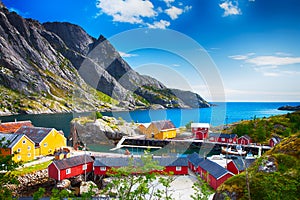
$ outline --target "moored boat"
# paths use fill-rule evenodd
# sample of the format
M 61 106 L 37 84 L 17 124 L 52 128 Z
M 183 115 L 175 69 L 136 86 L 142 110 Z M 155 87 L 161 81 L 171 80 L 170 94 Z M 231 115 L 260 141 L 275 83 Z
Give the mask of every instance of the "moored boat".
M 241 146 L 237 145 L 235 149 L 232 149 L 232 147 L 222 147 L 221 149 L 223 154 L 236 155 L 245 155 L 247 152 L 243 150 Z

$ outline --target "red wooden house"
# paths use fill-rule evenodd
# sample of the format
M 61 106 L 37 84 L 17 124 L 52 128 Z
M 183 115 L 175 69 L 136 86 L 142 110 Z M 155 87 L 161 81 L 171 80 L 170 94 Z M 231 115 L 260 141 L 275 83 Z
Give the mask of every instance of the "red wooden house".
M 93 171 L 93 165 L 94 161 L 90 156 L 86 155 L 79 155 L 81 156 L 77 156 L 68 158 L 61 160 L 56 160 L 51 163 L 48 167 L 48 177 L 60 181 L 64 179 L 75 177 L 75 176 L 91 172 Z
M 203 140 L 207 138 L 208 136 L 208 134 L 210 126 L 208 123 L 191 123 L 191 128 L 192 132 L 194 135 L 195 139 Z
M 209 141 L 213 142 L 228 143 L 237 143 L 237 135 L 235 134 L 226 134 L 210 133 L 209 136 Z
M 252 141 L 251 137 L 247 135 L 244 135 L 238 138 L 238 144 L 247 145 L 252 143 Z
M 206 159 L 199 163 L 198 173 L 203 180 L 204 180 L 215 190 L 224 182 L 229 178 L 233 176 L 235 174 L 233 174 L 218 164 L 210 160 Z
M 273 147 L 279 143 L 280 143 L 281 140 L 282 139 L 277 136 L 272 137 L 269 141 L 269 146 L 272 147 Z
M 234 159 L 227 164 L 227 169 L 234 174 L 238 174 L 242 172 L 252 164 L 255 160 L 256 159 L 243 159 L 245 160 L 238 159 Z
M 119 157 L 115 158 L 109 157 L 103 157 L 99 158 L 96 158 L 94 164 L 94 174 L 97 175 L 107 175 L 112 172 L 111 169 L 114 168 L 129 166 L 130 162 L 136 163 L 136 165 L 135 166 L 144 164 L 143 163 L 141 159 L 141 158 L 134 157 L 131 161 L 129 157 Z M 154 158 L 153 160 L 157 162 L 160 166 L 164 167 L 164 170 L 160 171 L 154 170 L 152 172 L 164 173 L 168 173 L 172 172 L 172 174 L 179 175 L 184 175 L 188 174 L 188 162 L 187 158 L 167 157 L 162 157 L 158 158 Z M 135 173 L 139 173 L 137 170 Z
M 126 166 L 130 165 L 129 164 L 129 157 L 97 157 L 99 158 L 95 158 L 94 167 L 94 174 L 97 175 L 106 175 L 111 172 L 111 168 L 118 168 Z M 136 159 L 135 157 L 134 159 Z
M 164 173 L 176 175 L 187 175 L 188 173 L 188 158 L 186 157 L 158 157 L 160 158 L 155 158 L 152 160 L 157 161 L 158 165 L 164 167 L 164 170 L 160 171 L 157 172 L 161 173 Z
M 200 158 L 199 154 L 198 154 L 194 152 L 193 154 L 190 154 L 187 156 L 188 160 L 188 166 L 193 172 L 197 172 L 199 165 L 199 163 L 203 161 L 205 159 L 201 157 Z

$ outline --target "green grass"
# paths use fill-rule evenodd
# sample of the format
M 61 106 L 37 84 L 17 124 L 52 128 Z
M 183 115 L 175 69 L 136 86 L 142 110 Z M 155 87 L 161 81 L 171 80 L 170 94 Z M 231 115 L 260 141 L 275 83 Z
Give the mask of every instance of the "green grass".
M 27 167 L 23 168 L 20 169 L 12 172 L 13 175 L 20 176 L 38 171 L 45 169 L 47 169 L 47 168 L 52 161 L 52 160 L 48 161 L 42 163 Z

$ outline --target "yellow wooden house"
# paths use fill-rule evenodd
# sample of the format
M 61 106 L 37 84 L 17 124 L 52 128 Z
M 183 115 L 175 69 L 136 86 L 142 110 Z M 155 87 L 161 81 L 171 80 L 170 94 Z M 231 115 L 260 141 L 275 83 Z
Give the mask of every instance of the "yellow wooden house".
M 23 161 L 24 162 L 34 160 L 35 156 L 35 143 L 29 138 L 24 134 L 6 134 L 0 133 L 0 139 L 3 140 L 2 143 L 2 148 L 0 148 L 0 155 L 3 156 L 15 154 L 12 158 L 15 162 Z
M 145 134 L 148 138 L 163 139 L 168 139 L 175 138 L 176 136 L 176 128 L 173 123 L 169 120 L 163 120 L 161 121 L 153 121 L 148 127 L 145 132 Z
M 24 126 L 26 127 L 22 127 L 15 132 L 18 134 L 24 134 L 29 138 L 35 143 L 35 156 L 38 156 L 53 155 L 56 149 L 59 149 L 66 146 L 66 139 L 62 131 L 57 131 L 57 130 L 53 128 L 33 127 L 28 127 Z

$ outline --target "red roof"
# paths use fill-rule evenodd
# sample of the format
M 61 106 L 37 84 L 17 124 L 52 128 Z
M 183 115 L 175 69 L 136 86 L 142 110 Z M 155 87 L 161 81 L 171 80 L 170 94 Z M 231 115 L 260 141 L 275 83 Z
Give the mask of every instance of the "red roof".
M 0 123 L 0 132 L 5 133 L 14 133 L 20 128 L 24 126 L 33 127 L 32 122 L 30 121 L 17 121 L 19 122 L 14 122 Z

